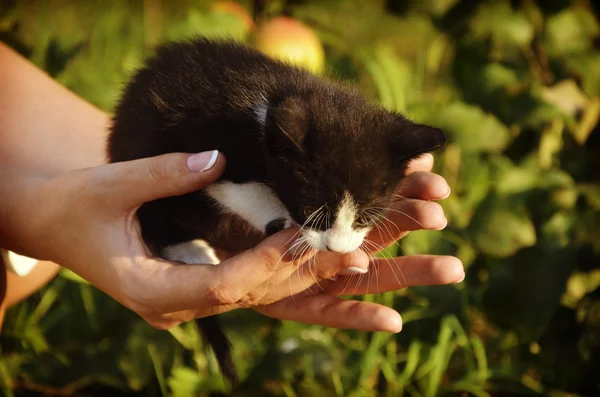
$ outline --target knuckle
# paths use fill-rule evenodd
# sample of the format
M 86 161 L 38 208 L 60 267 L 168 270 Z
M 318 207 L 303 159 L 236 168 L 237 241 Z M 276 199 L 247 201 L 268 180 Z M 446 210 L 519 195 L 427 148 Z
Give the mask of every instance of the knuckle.
M 361 302 L 357 301 L 353 302 L 352 302 L 349 308 L 347 313 L 348 317 L 355 318 L 360 318 L 361 314 L 361 310 L 362 306 Z
M 238 303 L 243 298 L 235 288 L 228 286 L 224 284 L 216 284 L 208 289 L 206 295 L 206 299 L 207 303 L 211 306 L 218 306 L 233 305 Z
M 259 259 L 268 271 L 273 271 L 281 261 L 282 257 L 279 252 L 279 251 L 270 247 L 266 247 L 259 245 L 251 249 L 252 255 Z
M 161 183 L 169 177 L 169 168 L 168 164 L 166 160 L 163 156 L 159 156 L 153 160 L 148 168 L 149 175 L 152 180 L 157 183 Z
M 79 181 L 80 187 L 77 193 L 86 205 L 94 205 L 103 206 L 110 205 L 110 201 L 107 197 L 106 193 L 109 186 L 110 188 L 110 182 L 107 170 L 101 167 L 97 169 L 92 169 L 87 172 L 80 172 L 77 179 Z
M 248 308 L 253 307 L 257 305 L 261 302 L 263 296 L 255 293 L 250 293 L 239 299 L 237 303 L 243 308 Z
M 326 280 L 332 277 L 340 271 L 339 267 L 321 266 L 318 263 L 314 262 L 308 264 L 309 268 L 308 271 L 315 275 L 316 280 L 319 281 Z
M 152 159 L 148 167 L 148 171 L 153 181 L 157 183 L 163 183 L 174 177 L 178 177 L 184 175 L 186 171 L 183 160 L 184 156 L 180 154 L 170 153 L 170 154 L 158 156 Z

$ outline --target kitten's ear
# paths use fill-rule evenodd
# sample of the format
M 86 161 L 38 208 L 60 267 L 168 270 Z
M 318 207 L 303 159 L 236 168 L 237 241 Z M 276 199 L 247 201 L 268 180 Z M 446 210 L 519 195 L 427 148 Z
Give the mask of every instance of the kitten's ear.
M 443 146 L 447 142 L 444 133 L 440 129 L 421 124 L 414 123 L 403 118 L 397 121 L 391 133 L 389 142 L 393 157 L 399 161 L 405 161 L 416 157 L 422 154 L 433 151 Z
M 269 109 L 268 108 L 265 124 L 265 139 L 268 152 L 273 156 L 290 155 L 304 155 L 303 142 L 306 134 L 307 122 L 307 117 L 305 109 L 302 106 L 299 99 L 293 98 L 287 98 L 279 104 Z

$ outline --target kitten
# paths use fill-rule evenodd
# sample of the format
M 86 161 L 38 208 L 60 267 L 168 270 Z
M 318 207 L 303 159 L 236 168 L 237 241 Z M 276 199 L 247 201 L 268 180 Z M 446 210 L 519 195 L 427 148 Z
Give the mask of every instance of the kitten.
M 200 39 L 188 42 L 168 44 L 158 49 L 156 53 L 129 83 L 117 108 L 108 147 L 109 157 L 114 163 L 173 152 L 192 153 L 218 149 L 227 158 L 227 166 L 221 178 L 206 189 L 182 196 L 158 200 L 144 205 L 137 211 L 144 240 L 156 255 L 170 260 L 188 263 L 218 264 L 219 260 L 210 245 L 232 250 L 248 248 L 264 237 L 293 225 L 304 225 L 301 234 L 311 248 L 345 253 L 358 249 L 378 218 L 374 214 L 389 206 L 411 160 L 444 144 L 446 139 L 440 130 L 415 123 L 371 103 L 351 89 L 322 79 L 304 71 L 268 58 L 259 52 L 232 42 L 216 42 Z M 229 344 L 214 317 L 197 320 L 216 355 L 223 372 L 232 382 L 236 379 Z

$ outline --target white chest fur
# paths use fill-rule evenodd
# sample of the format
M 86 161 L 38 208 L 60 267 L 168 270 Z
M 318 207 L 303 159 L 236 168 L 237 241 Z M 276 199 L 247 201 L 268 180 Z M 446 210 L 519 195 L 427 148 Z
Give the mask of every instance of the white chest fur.
M 264 184 L 257 182 L 252 182 L 240 184 L 229 182 L 222 182 L 211 185 L 206 189 L 206 193 L 221 205 L 224 210 L 235 214 L 246 220 L 253 226 L 259 230 L 264 231 L 269 222 L 282 218 L 286 220 L 285 227 L 291 226 L 291 217 L 285 206 L 281 202 L 272 190 Z
M 258 230 L 264 232 L 269 222 L 278 219 L 286 219 L 284 227 L 289 227 L 292 223 L 289 212 L 270 188 L 260 182 L 252 182 L 240 184 L 226 181 L 213 184 L 204 191 L 218 203 L 223 211 L 235 214 L 248 222 Z M 165 249 L 163 253 L 167 259 L 190 264 L 215 264 L 219 263 L 211 247 L 203 241 L 195 240 L 170 246 Z
M 224 211 L 238 215 L 260 231 L 264 231 L 270 222 L 277 219 L 286 219 L 284 227 L 289 227 L 294 223 L 287 209 L 272 190 L 262 183 L 254 182 L 239 184 L 231 182 L 220 182 L 207 187 L 205 192 L 219 204 Z M 306 243 L 318 250 L 329 250 L 337 252 L 350 252 L 360 247 L 369 229 L 355 229 L 353 225 L 357 216 L 357 205 L 348 193 L 336 209 L 334 225 L 324 231 L 304 229 L 303 233 Z M 167 247 L 164 252 L 167 259 L 178 261 L 190 264 L 217 264 L 218 260 L 209 246 L 204 242 L 196 240 Z M 364 272 L 364 269 L 350 268 L 349 272 Z

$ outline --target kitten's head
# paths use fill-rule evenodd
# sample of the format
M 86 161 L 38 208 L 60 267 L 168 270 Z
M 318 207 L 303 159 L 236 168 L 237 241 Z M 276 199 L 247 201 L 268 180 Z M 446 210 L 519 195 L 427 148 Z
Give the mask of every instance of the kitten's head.
M 384 215 L 394 199 L 394 194 L 405 174 L 408 162 L 422 154 L 441 147 L 445 142 L 444 134 L 438 129 L 414 123 L 401 116 L 376 107 L 354 94 L 337 92 L 314 93 L 295 97 L 287 97 L 267 110 L 264 131 L 269 177 L 277 194 L 290 213 L 292 220 L 303 227 L 302 233 L 311 248 L 341 252 L 349 252 L 359 248 L 367 234 L 378 220 Z

